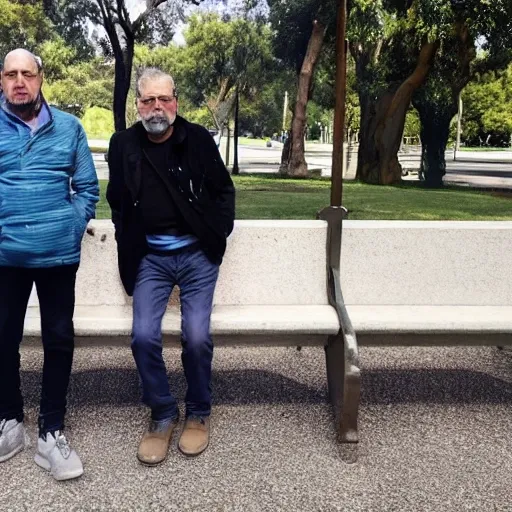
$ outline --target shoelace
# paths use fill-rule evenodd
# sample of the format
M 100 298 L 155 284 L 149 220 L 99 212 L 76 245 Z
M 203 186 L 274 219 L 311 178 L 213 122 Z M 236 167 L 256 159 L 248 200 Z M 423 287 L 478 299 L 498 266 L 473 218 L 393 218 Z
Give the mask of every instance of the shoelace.
M 70 456 L 71 450 L 69 446 L 68 442 L 63 434 L 59 434 L 56 439 L 56 445 L 63 457 L 66 459 Z

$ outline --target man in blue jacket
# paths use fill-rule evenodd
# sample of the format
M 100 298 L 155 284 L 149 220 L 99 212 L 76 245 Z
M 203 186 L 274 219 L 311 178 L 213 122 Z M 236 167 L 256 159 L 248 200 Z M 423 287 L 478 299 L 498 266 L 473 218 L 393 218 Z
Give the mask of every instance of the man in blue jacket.
M 0 463 L 8 460 L 24 448 L 27 438 L 23 422 L 24 416 L 20 382 L 20 364 L 19 347 L 23 334 L 24 319 L 31 290 L 34 283 L 39 297 L 44 358 L 42 391 L 39 418 L 39 434 L 35 462 L 59 480 L 74 479 L 83 473 L 82 463 L 63 435 L 67 391 L 72 365 L 74 345 L 73 321 L 75 280 L 80 258 L 81 241 L 88 222 L 94 215 L 99 193 L 97 177 L 83 128 L 75 117 L 48 106 L 41 95 L 43 75 L 41 60 L 26 50 L 18 49 L 6 55 L 1 74 L 2 95 L 0 99 Z

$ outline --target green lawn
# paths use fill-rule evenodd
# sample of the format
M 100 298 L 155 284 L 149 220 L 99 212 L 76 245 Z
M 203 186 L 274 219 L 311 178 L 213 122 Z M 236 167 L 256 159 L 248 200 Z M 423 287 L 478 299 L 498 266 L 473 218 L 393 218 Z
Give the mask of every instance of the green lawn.
M 496 194 L 451 187 L 440 190 L 427 190 L 415 184 L 396 186 L 377 186 L 349 182 L 344 184 L 343 203 L 349 210 L 349 219 L 377 220 L 382 219 L 409 220 L 512 220 L 512 194 Z M 243 176 L 234 178 L 237 191 L 237 204 L 236 219 L 313 219 L 321 208 L 329 204 L 330 192 L 330 181 L 321 179 L 300 180 L 275 177 Z M 105 199 L 106 181 L 101 181 L 102 192 L 96 218 L 110 218 L 110 212 Z
M 495 152 L 512 151 L 512 148 L 508 147 L 501 148 L 489 147 L 461 147 L 460 149 L 461 151 L 474 152 Z
M 240 146 L 241 145 L 245 145 L 258 146 L 265 147 L 268 139 L 253 138 L 243 137 L 239 137 L 238 141 Z
M 89 146 L 91 153 L 103 153 L 101 154 L 107 153 L 108 149 L 109 148 L 97 146 Z

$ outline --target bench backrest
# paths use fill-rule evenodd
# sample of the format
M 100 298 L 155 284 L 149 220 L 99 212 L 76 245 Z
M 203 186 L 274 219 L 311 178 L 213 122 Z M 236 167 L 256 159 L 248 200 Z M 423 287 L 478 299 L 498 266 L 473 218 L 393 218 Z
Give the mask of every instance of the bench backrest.
M 409 305 L 512 305 L 512 222 L 506 221 L 463 222 L 449 221 L 345 221 L 343 225 L 341 268 L 343 293 L 346 304 Z
M 283 221 L 249 220 L 236 222 L 234 231 L 228 240 L 228 248 L 222 265 L 214 299 L 214 304 L 237 305 L 271 305 L 328 304 L 327 291 L 326 256 L 327 223 L 323 221 Z M 86 234 L 83 241 L 81 263 L 77 278 L 76 305 L 122 305 L 130 303 L 130 299 L 126 296 L 119 280 L 117 266 L 117 254 L 112 223 L 106 219 L 89 223 L 95 232 L 94 236 Z M 34 295 L 31 300 L 32 305 L 37 303 Z

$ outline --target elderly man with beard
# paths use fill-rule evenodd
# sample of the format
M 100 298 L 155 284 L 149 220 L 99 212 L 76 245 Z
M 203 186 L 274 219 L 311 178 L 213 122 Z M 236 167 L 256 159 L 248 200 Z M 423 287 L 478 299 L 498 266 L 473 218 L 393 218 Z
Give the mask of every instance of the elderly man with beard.
M 67 391 L 72 366 L 74 345 L 73 323 L 75 280 L 80 258 L 81 240 L 89 220 L 93 216 L 99 196 L 98 181 L 84 131 L 76 118 L 47 105 L 41 93 L 43 74 L 41 60 L 25 49 L 11 51 L 5 58 L 1 75 L 2 94 L 0 98 L 0 463 L 9 459 L 25 448 L 27 436 L 24 425 L 23 401 L 20 388 L 20 362 L 19 347 L 22 340 L 25 314 L 32 287 L 35 282 L 40 305 L 42 340 L 44 351 L 42 388 L 39 417 L 39 434 L 35 462 L 48 471 L 58 480 L 76 478 L 83 473 L 82 463 L 75 451 L 71 449 L 63 433 Z
M 173 287 L 178 284 L 180 291 L 182 326 L 182 361 L 188 386 L 185 401 L 185 423 L 179 442 L 179 450 L 186 456 L 197 456 L 208 447 L 211 406 L 211 373 L 213 345 L 210 333 L 210 320 L 214 291 L 228 236 L 233 229 L 234 213 L 234 186 L 213 139 L 205 128 L 189 122 L 177 115 L 178 101 L 172 77 L 155 68 L 144 70 L 137 82 L 136 100 L 140 121 L 127 130 L 115 134 L 111 139 L 108 158 L 110 177 L 107 193 L 116 234 L 120 275 L 127 293 L 133 296 L 132 350 L 142 383 L 143 401 L 151 410 L 151 421 L 140 443 L 137 456 L 143 464 L 156 465 L 166 458 L 172 434 L 178 423 L 179 411 L 176 400 L 170 392 L 166 368 L 162 354 L 162 321 Z

